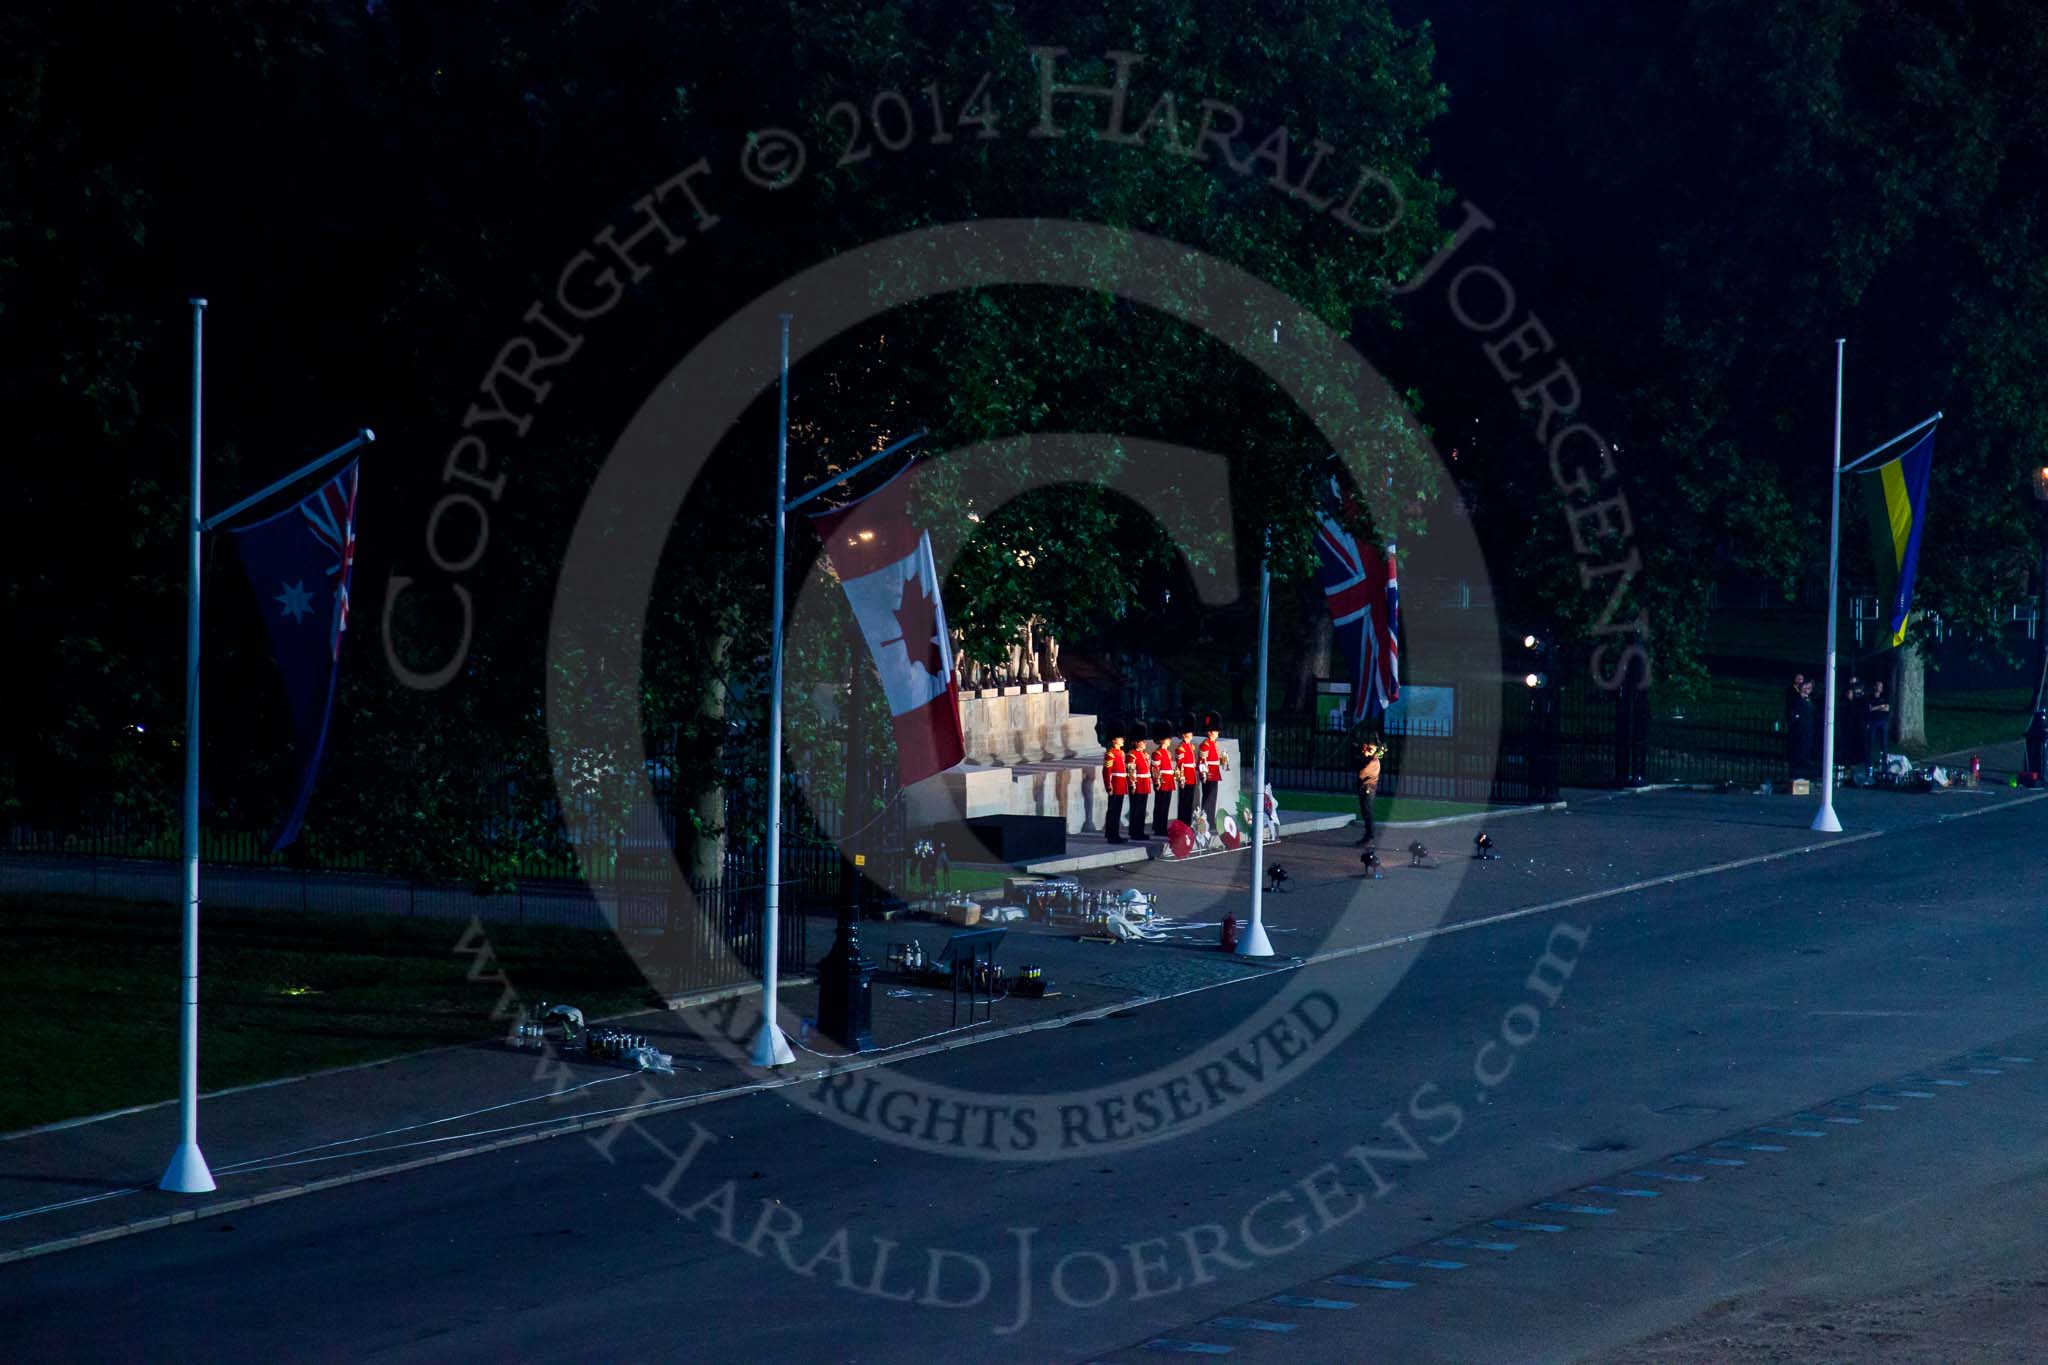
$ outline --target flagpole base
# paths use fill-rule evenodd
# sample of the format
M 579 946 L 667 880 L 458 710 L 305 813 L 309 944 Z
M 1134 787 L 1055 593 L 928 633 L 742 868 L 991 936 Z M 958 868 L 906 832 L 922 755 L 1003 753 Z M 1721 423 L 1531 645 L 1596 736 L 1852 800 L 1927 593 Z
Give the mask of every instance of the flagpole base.
M 771 1021 L 764 1020 L 757 1032 L 753 1045 L 751 1059 L 753 1065 L 764 1069 L 778 1066 L 791 1065 L 794 1061 L 794 1055 L 782 1030 Z
M 1274 956 L 1274 950 L 1262 922 L 1255 920 L 1248 926 L 1238 945 L 1237 955 L 1245 957 L 1256 957 L 1261 958 Z
M 159 1184 L 159 1189 L 171 1193 L 194 1194 L 213 1192 L 217 1187 L 201 1151 L 196 1143 L 181 1143 L 176 1150 Z
M 1841 832 L 1843 828 L 1837 817 L 1831 802 L 1823 800 L 1810 827 L 1811 831 L 1832 833 Z

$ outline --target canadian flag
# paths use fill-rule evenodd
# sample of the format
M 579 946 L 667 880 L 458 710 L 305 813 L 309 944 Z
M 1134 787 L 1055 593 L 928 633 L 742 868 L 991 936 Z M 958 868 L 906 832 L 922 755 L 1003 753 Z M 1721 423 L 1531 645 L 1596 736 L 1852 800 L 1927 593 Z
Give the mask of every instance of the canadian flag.
M 813 522 L 870 648 L 894 722 L 902 784 L 906 786 L 960 764 L 965 756 L 953 660 L 930 537 L 911 522 L 906 505 L 914 481 L 907 466 L 875 492 L 852 504 L 813 516 Z

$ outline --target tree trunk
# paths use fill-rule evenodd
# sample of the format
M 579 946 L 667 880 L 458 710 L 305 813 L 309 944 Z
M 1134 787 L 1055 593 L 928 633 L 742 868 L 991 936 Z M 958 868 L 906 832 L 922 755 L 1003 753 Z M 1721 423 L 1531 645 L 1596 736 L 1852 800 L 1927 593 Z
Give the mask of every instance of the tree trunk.
M 1906 643 L 1897 650 L 1894 666 L 1894 737 L 1898 749 L 1917 755 L 1924 753 L 1928 747 L 1925 719 L 1925 658 L 1918 645 L 1917 632 L 1909 633 Z
M 1309 602 L 1305 590 L 1297 589 L 1296 595 L 1310 624 L 1295 676 L 1287 696 L 1286 708 L 1294 713 L 1313 710 L 1316 682 L 1331 676 L 1334 641 L 1334 628 L 1328 612 L 1320 601 Z M 1358 699 L 1352 698 L 1350 704 L 1355 706 Z
M 693 881 L 714 882 L 722 877 L 727 840 L 725 824 L 725 787 L 722 779 L 727 695 L 725 672 L 732 640 L 728 634 L 721 634 L 712 642 L 705 688 L 697 707 L 695 728 L 700 736 L 708 737 L 698 751 L 709 762 L 708 782 L 695 796 L 687 870 Z

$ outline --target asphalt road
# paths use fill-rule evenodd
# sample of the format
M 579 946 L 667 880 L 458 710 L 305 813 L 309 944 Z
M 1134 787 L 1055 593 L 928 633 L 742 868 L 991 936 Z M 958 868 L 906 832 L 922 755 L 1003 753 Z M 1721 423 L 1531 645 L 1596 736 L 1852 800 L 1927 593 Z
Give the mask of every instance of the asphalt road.
M 926 1088 L 882 1119 L 985 1154 L 944 1157 L 761 1095 L 611 1129 L 608 1147 L 572 1136 L 0 1268 L 8 1356 L 24 1360 L 1123 1361 L 1186 1353 L 1297 1361 L 1579 1359 L 1706 1321 L 1755 1296 L 1821 1283 L 1837 1302 L 1910 1288 L 2028 1241 L 2048 1170 L 2048 981 L 2039 970 L 2048 888 L 2039 849 L 2048 804 L 2028 804 L 1437 936 L 1413 954 L 1371 952 L 890 1068 Z M 1022 1134 L 998 1107 L 1000 1095 L 1094 1089 L 1065 1132 Z M 1296 841 L 1287 860 L 1305 884 L 1352 856 L 1337 834 Z M 1196 1050 L 1254 1018 L 1266 1029 L 1205 1073 Z M 930 1086 L 996 1096 L 955 1111 Z M 1133 1147 L 1113 1138 L 1150 1125 L 1169 1136 Z M 1947 1359 L 1994 1358 L 1984 1341 Z M 1258 1014 L 1293 1005 L 1292 1024 Z

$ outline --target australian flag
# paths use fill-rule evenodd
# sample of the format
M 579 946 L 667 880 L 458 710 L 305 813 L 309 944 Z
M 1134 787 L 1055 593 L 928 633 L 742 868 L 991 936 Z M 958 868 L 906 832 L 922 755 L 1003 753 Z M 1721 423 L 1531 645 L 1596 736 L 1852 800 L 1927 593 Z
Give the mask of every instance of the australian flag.
M 359 467 L 354 461 L 298 504 L 255 524 L 231 530 L 275 650 L 286 690 L 300 767 L 295 799 L 270 849 L 278 851 L 297 838 L 321 760 L 333 702 L 340 644 L 347 623 L 349 581 L 355 543 L 354 521 Z
M 1398 594 L 1394 545 L 1390 542 L 1383 553 L 1371 545 L 1362 546 L 1346 526 L 1362 519 L 1354 499 L 1347 495 L 1337 476 L 1331 476 L 1319 516 L 1316 537 L 1319 560 L 1318 576 L 1334 626 L 1336 643 L 1351 666 L 1354 718 L 1364 721 L 1382 716 L 1388 704 L 1399 698 L 1398 659 Z

